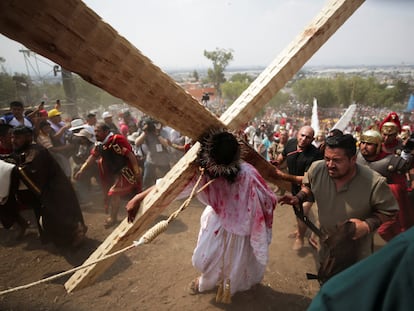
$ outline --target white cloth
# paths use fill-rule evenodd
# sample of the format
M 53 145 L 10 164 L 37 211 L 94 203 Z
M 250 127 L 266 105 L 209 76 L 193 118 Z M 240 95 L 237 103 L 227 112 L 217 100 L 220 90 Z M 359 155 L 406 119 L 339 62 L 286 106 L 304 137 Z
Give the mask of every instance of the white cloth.
M 192 261 L 194 266 L 201 271 L 199 290 L 204 291 L 213 289 L 220 280 L 230 278 L 231 284 L 231 294 L 248 289 L 262 280 L 268 259 L 268 247 L 271 241 L 272 233 L 273 211 L 277 202 L 275 194 L 266 184 L 264 180 L 253 166 L 247 163 L 242 163 L 240 172 L 234 183 L 230 183 L 223 178 L 218 178 L 196 197 L 207 206 L 201 217 L 201 227 L 199 233 L 197 245 L 194 251 Z M 209 181 L 205 176 L 200 186 Z M 190 191 L 195 184 L 191 183 L 186 191 Z M 222 274 L 223 258 L 224 252 L 224 274 Z M 230 241 L 231 236 L 233 236 L 232 248 Z
M 11 178 L 11 174 L 13 169 L 15 165 L 9 163 L 2 160 L 0 160 L 0 204 L 2 205 L 6 203 L 9 195 Z

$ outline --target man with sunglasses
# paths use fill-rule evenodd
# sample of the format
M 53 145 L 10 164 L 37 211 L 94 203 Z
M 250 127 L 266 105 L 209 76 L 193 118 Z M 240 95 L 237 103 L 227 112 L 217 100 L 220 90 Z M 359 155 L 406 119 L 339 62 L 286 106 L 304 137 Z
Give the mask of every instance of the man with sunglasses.
M 356 163 L 356 140 L 349 134 L 327 137 L 324 160 L 313 162 L 304 177 L 301 189 L 296 195 L 286 195 L 280 198 L 280 203 L 296 205 L 306 200 L 309 196 L 313 195 L 317 204 L 321 232 L 328 237 L 336 233 L 343 223 L 352 224 L 353 228 L 348 239 L 354 241 L 352 250 L 353 254 L 342 252 L 343 257 L 352 255 L 352 262 L 358 261 L 370 255 L 373 251 L 373 236 L 376 229 L 384 222 L 393 218 L 398 210 L 398 205 L 389 188 L 384 177 L 365 166 Z M 319 257 L 320 263 L 324 263 L 326 258 L 330 255 L 327 243 L 320 243 Z M 341 266 L 341 270 L 348 266 Z M 343 258 L 335 258 L 339 261 Z

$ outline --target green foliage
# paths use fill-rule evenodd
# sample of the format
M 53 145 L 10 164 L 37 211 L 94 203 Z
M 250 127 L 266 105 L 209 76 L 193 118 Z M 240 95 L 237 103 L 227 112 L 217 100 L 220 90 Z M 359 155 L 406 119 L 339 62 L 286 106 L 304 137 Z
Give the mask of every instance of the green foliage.
M 318 99 L 318 105 L 321 107 L 329 107 L 332 105 L 337 106 L 338 102 L 335 100 L 334 89 L 334 80 L 325 78 L 320 79 L 316 78 L 310 78 L 308 79 L 303 79 L 296 82 L 292 85 L 292 88 L 297 100 L 303 104 L 312 105 L 313 101 L 313 97 Z
M 204 50 L 204 56 L 213 62 L 213 68 L 209 68 L 207 74 L 207 81 L 212 83 L 216 89 L 219 96 L 221 96 L 221 86 L 226 80 L 224 74 L 225 69 L 228 65 L 231 60 L 233 60 L 233 52 L 230 48 L 230 50 L 216 48 L 216 51 L 208 51 Z
M 290 96 L 289 94 L 282 91 L 280 91 L 270 100 L 269 105 L 270 106 L 274 108 L 280 108 L 278 109 L 285 107 L 288 102 L 289 102 Z
M 312 78 L 297 80 L 292 85 L 293 92 L 297 100 L 301 103 L 311 105 L 314 97 L 318 98 L 318 106 L 327 108 L 340 107 L 346 107 L 353 103 L 374 107 L 385 107 L 390 108 L 396 104 L 403 104 L 409 93 L 409 84 L 397 79 L 394 85 L 383 84 L 373 77 L 347 76 L 343 73 L 333 78 Z
M 236 100 L 242 93 L 250 84 L 249 82 L 245 81 L 229 81 L 224 83 L 223 83 L 221 87 L 222 91 L 222 96 L 226 99 L 228 99 L 232 101 Z
M 255 79 L 246 73 L 237 73 L 233 75 L 232 75 L 229 80 L 232 82 L 241 82 L 249 84 Z
M 64 100 L 66 97 L 62 84 L 60 80 L 45 81 L 33 83 L 27 75 L 19 74 L 12 76 L 6 73 L 0 73 L 0 108 L 8 109 L 10 101 L 19 100 L 23 102 L 26 107 L 37 106 L 44 98 L 44 94 L 49 100 L 49 104 L 58 99 Z M 122 101 L 106 92 L 80 78 L 79 76 L 73 74 L 73 79 L 78 97 L 77 102 L 80 114 L 95 109 L 100 106 L 107 107 L 115 103 L 122 103 Z
M 0 108 L 7 108 L 9 107 L 9 103 L 15 99 L 16 97 L 16 85 L 12 78 L 9 74 L 5 73 L 0 73 Z
M 81 114 L 88 111 L 95 109 L 100 106 L 107 107 L 115 103 L 122 103 L 122 101 L 103 90 L 99 88 L 94 85 L 87 82 L 78 76 L 74 76 L 74 82 L 77 94 L 78 94 L 78 107 L 81 113 Z
M 198 82 L 199 80 L 199 75 L 197 71 L 195 69 L 192 74 L 192 79 L 193 77 L 194 81 Z

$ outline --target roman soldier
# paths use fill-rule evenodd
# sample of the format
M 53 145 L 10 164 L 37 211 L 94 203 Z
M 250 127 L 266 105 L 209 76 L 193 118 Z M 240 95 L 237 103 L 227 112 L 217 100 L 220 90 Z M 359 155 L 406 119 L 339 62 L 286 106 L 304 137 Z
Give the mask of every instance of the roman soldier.
M 363 133 L 360 140 L 359 151 L 357 158 L 357 162 L 368 166 L 386 178 L 389 186 L 399 205 L 399 211 L 396 218 L 387 222 L 380 226 L 378 232 L 383 239 L 388 241 L 398 234 L 410 228 L 414 223 L 414 210 L 409 200 L 407 192 L 407 187 L 405 175 L 411 167 L 412 157 L 410 153 L 414 145 L 414 141 L 404 147 L 401 153 L 406 153 L 411 156 L 406 159 L 399 155 L 392 153 L 388 153 L 382 148 L 384 145 L 383 140 L 384 134 L 382 135 L 378 132 L 374 130 L 368 130 Z M 395 133 L 396 125 L 386 125 L 381 128 L 388 133 Z

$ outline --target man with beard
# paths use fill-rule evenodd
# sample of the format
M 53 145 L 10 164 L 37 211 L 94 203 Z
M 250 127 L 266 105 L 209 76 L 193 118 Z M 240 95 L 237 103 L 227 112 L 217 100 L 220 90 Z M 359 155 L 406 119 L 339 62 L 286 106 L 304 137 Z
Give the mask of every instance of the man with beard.
M 14 195 L 13 195 L 17 189 L 18 185 L 16 166 L 10 163 L 10 155 L 13 151 L 11 139 L 12 126 L 8 124 L 0 124 L 0 174 L 1 178 L 0 183 L 0 221 L 5 229 L 10 229 L 12 226 L 17 225 L 18 232 L 16 238 L 19 239 L 23 237 L 25 232 L 29 225 L 29 222 L 22 217 L 19 211 L 22 207 L 18 203 Z
M 17 168 L 20 185 L 16 193 L 18 200 L 26 206 L 33 208 L 37 221 L 39 231 L 42 242 L 52 241 L 58 246 L 66 246 L 70 245 L 74 247 L 78 246 L 84 239 L 87 228 L 84 222 L 80 207 L 71 183 L 58 164 L 47 150 L 43 147 L 32 143 L 33 137 L 32 129 L 22 126 L 14 129 L 12 133 L 12 138 L 13 151 L 11 158 Z
M 313 195 L 317 205 L 321 232 L 329 237 L 339 230 L 339 224 L 350 223 L 353 228 L 347 239 L 353 241 L 353 253 L 342 253 L 343 257 L 352 255 L 351 262 L 356 262 L 370 255 L 373 251 L 373 236 L 376 229 L 384 222 L 392 218 L 398 210 L 398 206 L 386 182 L 385 178 L 367 167 L 356 163 L 356 140 L 349 134 L 327 137 L 326 142 L 324 160 L 313 162 L 304 177 L 301 189 L 296 195 L 286 195 L 280 198 L 281 203 L 296 205 L 304 201 L 308 196 Z M 322 265 L 330 254 L 327 245 L 322 241 L 319 253 L 319 260 Z M 337 256 L 336 261 L 344 259 Z M 346 269 L 346 265 L 340 268 Z M 348 266 L 353 264 L 348 262 Z
M 121 197 L 134 195 L 141 191 L 141 171 L 137 159 L 134 154 L 131 146 L 127 139 L 122 135 L 111 132 L 107 124 L 101 122 L 96 125 L 95 130 L 96 141 L 101 142 L 95 146 L 90 155 L 80 169 L 75 175 L 75 179 L 80 179 L 90 166 L 94 165 L 97 160 L 102 182 L 103 190 L 106 194 L 105 201 L 105 209 L 108 210 L 110 205 L 110 214 L 105 223 L 105 227 L 109 228 L 113 226 L 117 223 L 117 217 L 121 202 Z
M 414 225 L 414 210 L 409 201 L 405 175 L 410 168 L 412 157 L 411 152 L 414 147 L 414 138 L 410 138 L 404 147 L 404 152 L 408 154 L 408 161 L 395 154 L 389 154 L 381 150 L 382 142 L 382 137 L 379 132 L 372 130 L 368 130 L 362 134 L 359 147 L 359 153 L 356 162 L 368 166 L 386 178 L 390 188 L 399 205 L 398 217 L 384 223 L 377 231 L 385 241 L 390 241 L 393 237 Z

